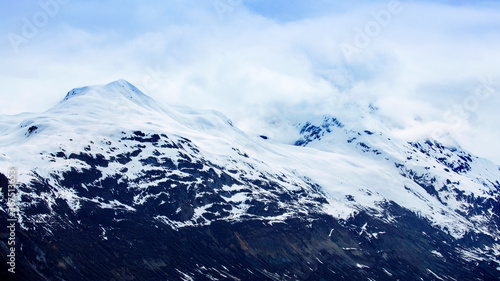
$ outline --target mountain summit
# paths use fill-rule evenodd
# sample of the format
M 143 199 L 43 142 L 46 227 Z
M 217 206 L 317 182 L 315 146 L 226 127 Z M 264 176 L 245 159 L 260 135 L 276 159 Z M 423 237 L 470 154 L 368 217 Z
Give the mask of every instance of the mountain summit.
M 88 86 L 80 88 L 76 88 L 70 91 L 61 102 L 61 104 L 66 104 L 70 102 L 91 102 L 92 100 L 102 102 L 112 102 L 110 103 L 123 102 L 126 100 L 142 107 L 157 110 L 159 109 L 158 104 L 148 96 L 143 93 L 136 87 L 125 80 L 121 79 L 105 85 L 92 86 Z M 84 96 L 85 101 L 79 100 Z
M 500 202 L 500 168 L 457 147 L 448 147 L 434 140 L 411 141 L 399 139 L 382 128 L 351 126 L 337 116 L 328 115 L 301 122 L 297 127 L 297 139 L 291 144 L 279 143 L 265 137 L 249 136 L 237 128 L 220 112 L 162 106 L 123 79 L 106 85 L 85 87 L 70 91 L 61 103 L 43 113 L 0 117 L 0 183 L 8 182 L 8 169 L 15 166 L 18 174 L 18 186 L 15 194 L 20 210 L 17 216 L 16 252 L 19 277 L 25 280 L 378 280 L 495 280 L 500 277 Z M 8 192 L 4 183 L 0 203 L 0 217 L 5 223 L 9 217 Z M 2 239 L 0 249 L 7 253 L 9 246 Z M 2 255 L 2 266 L 6 266 L 6 255 Z
M 134 86 L 124 79 L 120 79 L 105 85 L 95 86 L 88 86 L 80 88 L 76 88 L 70 91 L 66 96 L 63 101 L 65 101 L 73 97 L 85 95 L 89 95 L 89 93 L 95 93 L 100 94 L 107 98 L 116 98 L 121 95 L 131 100 L 134 100 L 148 98 L 143 93 Z

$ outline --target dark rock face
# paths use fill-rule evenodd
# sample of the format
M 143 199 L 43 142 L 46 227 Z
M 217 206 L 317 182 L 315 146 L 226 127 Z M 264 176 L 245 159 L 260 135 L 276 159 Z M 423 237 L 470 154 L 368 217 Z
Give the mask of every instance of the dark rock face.
M 329 117 L 324 117 L 322 124 L 318 126 L 312 124 L 308 121 L 300 130 L 300 134 L 304 137 L 296 141 L 294 145 L 301 146 L 305 146 L 314 140 L 318 140 L 326 134 L 331 133 L 333 128 L 337 127 L 338 128 L 343 128 L 344 126 L 337 118 L 328 116 Z
M 18 239 L 23 246 L 22 255 L 27 259 L 20 260 L 17 266 L 28 280 L 125 280 L 186 280 L 186 275 L 195 280 L 363 280 L 369 278 L 376 280 L 435 280 L 435 275 L 460 280 L 496 280 L 500 274 L 490 271 L 488 262 L 468 265 L 454 255 L 454 242 L 444 233 L 437 230 L 411 213 L 394 204 L 387 203 L 389 212 L 400 215 L 399 219 L 391 224 L 382 223 L 364 212 L 346 221 L 337 221 L 328 216 L 316 215 L 305 220 L 300 218 L 290 219 L 282 223 L 270 224 L 257 220 L 232 223 L 218 220 L 209 225 L 174 230 L 144 213 L 123 213 L 112 210 L 100 209 L 84 206 L 72 220 L 79 223 L 56 230 L 49 236 L 33 231 L 22 231 Z M 428 249 L 434 249 L 443 256 L 435 254 Z M 102 230 L 106 229 L 106 240 Z
M 444 165 L 450 169 L 454 172 L 461 174 L 469 172 L 471 169 L 470 163 L 473 162 L 472 156 L 470 154 L 445 147 L 441 144 L 435 141 L 433 142 L 428 140 L 423 144 L 410 142 L 409 144 L 423 154 L 432 157 L 432 156 L 436 157 L 439 163 Z M 454 154 L 458 155 L 456 160 L 450 159 L 450 156 Z
M 33 180 L 18 187 L 22 193 L 21 202 L 27 202 L 22 211 L 23 228 L 18 230 L 18 254 L 25 258 L 18 260 L 17 267 L 23 268 L 28 280 L 48 279 L 53 280 L 133 280 L 180 280 L 181 271 L 207 278 L 212 275 L 222 278 L 236 274 L 242 279 L 264 278 L 268 273 L 258 271 L 258 260 L 246 261 L 240 246 L 248 242 L 233 239 L 246 236 L 245 229 L 254 224 L 258 225 L 253 235 L 258 236 L 259 229 L 273 228 L 268 218 L 285 215 L 293 215 L 297 219 L 304 214 L 304 208 L 312 214 L 318 212 L 325 199 L 318 186 L 304 181 L 299 189 L 289 190 L 283 186 L 288 181 L 281 176 L 267 175 L 250 166 L 248 170 L 228 170 L 210 162 L 199 155 L 199 149 L 187 138 L 170 139 L 167 135 L 149 134 L 137 131 L 131 133 L 123 133 L 120 141 L 128 141 L 124 148 L 115 147 L 112 140 L 101 141 L 110 149 L 106 152 L 99 151 L 93 142 L 83 146 L 83 151 L 78 153 L 56 152 L 47 154 L 48 162 L 67 163 L 71 168 L 64 171 L 55 171 L 44 177 L 33 170 Z M 68 199 L 55 194 L 64 189 L 72 194 Z M 133 168 L 138 169 L 131 178 L 127 171 Z M 246 178 L 246 173 L 255 173 L 258 177 Z M 243 196 L 241 201 L 230 199 L 239 195 Z M 226 261 L 227 270 L 220 266 L 221 261 Z M 246 153 L 238 151 L 239 155 L 248 159 Z M 2 258 L 2 270 L 5 266 L 5 254 Z M 238 185 L 238 189 L 226 188 Z M 145 150 L 154 151 L 146 155 Z

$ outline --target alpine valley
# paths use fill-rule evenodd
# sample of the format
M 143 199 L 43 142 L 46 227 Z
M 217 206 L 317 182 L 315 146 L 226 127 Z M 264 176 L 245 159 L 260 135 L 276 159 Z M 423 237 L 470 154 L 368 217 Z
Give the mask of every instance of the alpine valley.
M 296 137 L 284 142 L 267 135 L 249 135 L 235 127 L 229 119 L 217 112 L 161 105 L 124 80 L 119 80 L 106 85 L 79 88 L 70 91 L 62 101 L 46 112 L 0 116 L 0 224 L 1 280 L 202 280 L 500 280 L 500 167 L 490 161 L 471 154 L 458 145 L 444 144 L 432 139 L 408 140 L 401 137 L 370 112 L 377 109 L 353 109 L 351 113 L 362 121 L 336 113 L 311 117 L 294 124 Z M 15 215 L 15 275 L 8 271 L 10 230 L 6 227 L 10 218 L 9 199 L 19 210 Z M 12 197 L 8 189 L 11 166 L 17 173 L 17 187 Z

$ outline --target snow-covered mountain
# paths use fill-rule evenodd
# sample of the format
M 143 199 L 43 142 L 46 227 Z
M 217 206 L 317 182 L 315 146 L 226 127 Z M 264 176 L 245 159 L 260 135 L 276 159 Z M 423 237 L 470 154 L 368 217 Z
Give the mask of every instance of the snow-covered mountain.
M 1 219 L 6 221 L 8 217 L 6 184 L 9 166 L 18 170 L 17 203 L 19 207 L 17 245 L 19 277 L 28 280 L 338 280 L 497 280 L 500 276 L 500 203 L 500 168 L 488 160 L 479 158 L 455 145 L 446 146 L 434 140 L 408 141 L 399 137 L 372 116 L 374 127 L 333 115 L 311 117 L 296 125 L 298 138 L 290 143 L 277 142 L 268 137 L 247 135 L 233 125 L 229 119 L 217 112 L 161 105 L 124 80 L 119 80 L 106 85 L 74 89 L 58 104 L 44 113 L 29 113 L 0 117 L 0 180 L 4 184 L 0 206 Z M 7 254 L 9 249 L 3 238 L 0 248 Z

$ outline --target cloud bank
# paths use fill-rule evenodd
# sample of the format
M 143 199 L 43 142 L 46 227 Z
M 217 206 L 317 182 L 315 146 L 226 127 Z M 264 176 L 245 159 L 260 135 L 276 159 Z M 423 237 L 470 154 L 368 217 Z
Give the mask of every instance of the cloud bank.
M 393 126 L 398 133 L 408 138 L 435 137 L 450 134 L 466 149 L 500 163 L 500 152 L 495 147 L 500 134 L 498 106 L 500 102 L 500 8 L 499 2 L 445 1 L 364 1 L 351 4 L 338 1 L 277 1 L 247 0 L 181 1 L 100 1 L 40 0 L 22 4 L 12 1 L 0 12 L 4 22 L 0 30 L 3 35 L 0 47 L 0 57 L 4 66 L 1 70 L 3 114 L 14 114 L 23 111 L 44 111 L 57 102 L 73 87 L 106 83 L 123 77 L 152 97 L 164 103 L 216 109 L 224 113 L 245 130 L 252 133 L 269 130 L 268 123 L 287 125 L 312 115 L 345 113 L 353 108 L 378 108 L 377 114 Z

